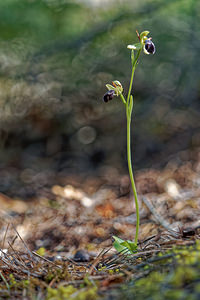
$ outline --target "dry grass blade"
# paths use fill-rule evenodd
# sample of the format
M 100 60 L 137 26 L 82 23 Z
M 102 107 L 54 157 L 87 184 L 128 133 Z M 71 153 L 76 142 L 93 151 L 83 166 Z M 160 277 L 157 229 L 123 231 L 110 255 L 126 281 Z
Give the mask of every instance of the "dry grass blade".
M 32 273 L 32 268 L 27 268 L 27 266 L 22 265 L 21 261 L 20 261 L 13 256 L 14 255 L 4 253 L 0 248 L 0 250 L 4 256 L 2 257 L 1 258 L 2 262 L 6 265 L 9 272 L 10 273 L 12 269 L 12 272 L 17 273 L 17 274 L 22 273 L 34 276 L 35 277 L 40 277 L 41 275 L 41 274 L 33 272 Z M 32 264 L 32 261 L 31 262 Z
M 17 234 L 13 239 L 10 244 L 11 245 L 13 246 L 18 237 Z M 9 251 L 9 248 L 8 249 Z
M 91 276 L 92 274 L 96 269 L 96 267 L 103 258 L 104 258 L 105 254 L 109 252 L 112 247 L 110 247 L 110 248 L 106 250 L 104 249 L 102 249 L 102 250 L 97 256 L 93 262 L 88 272 Z
M 2 247 L 0 248 L 4 249 L 5 241 L 8 230 L 10 223 L 8 223 L 6 229 L 3 239 L 2 243 Z
M 33 254 L 43 260 L 51 264 L 60 269 L 63 269 L 61 268 L 63 267 L 59 266 L 53 262 L 44 257 L 40 255 L 34 251 L 32 251 L 32 255 Z
M 17 252 L 18 251 L 15 251 L 11 244 L 8 242 L 10 248 L 11 248 L 13 252 L 12 256 L 13 255 L 14 258 L 16 255 L 17 261 L 17 263 L 21 265 L 25 268 L 27 269 L 26 265 L 24 264 L 20 256 Z
M 8 290 L 9 291 L 10 291 L 10 287 L 7 281 L 3 275 L 1 271 L 0 272 L 0 276 L 4 282 Z
M 129 249 L 124 249 L 120 252 L 115 254 L 113 258 L 113 254 L 112 257 L 106 259 L 103 263 L 107 268 L 112 267 L 113 269 L 113 266 L 118 264 L 121 263 L 122 263 L 123 259 L 124 259 L 128 256 L 130 256 L 130 252 Z
M 25 247 L 25 248 L 29 254 L 32 259 L 33 255 L 32 253 L 28 248 L 28 247 L 25 242 L 21 237 L 20 235 L 13 224 L 11 224 L 16 233 L 22 242 Z

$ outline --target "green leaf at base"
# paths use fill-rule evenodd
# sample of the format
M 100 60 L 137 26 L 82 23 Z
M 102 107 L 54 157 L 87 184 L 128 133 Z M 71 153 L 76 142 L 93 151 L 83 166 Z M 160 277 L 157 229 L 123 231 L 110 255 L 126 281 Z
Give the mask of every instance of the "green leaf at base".
M 123 252 L 127 254 L 133 254 L 137 252 L 137 245 L 133 242 L 129 240 L 123 240 L 117 237 L 118 236 L 113 236 L 114 240 L 115 240 L 113 244 L 114 247 L 118 252 L 123 253 Z

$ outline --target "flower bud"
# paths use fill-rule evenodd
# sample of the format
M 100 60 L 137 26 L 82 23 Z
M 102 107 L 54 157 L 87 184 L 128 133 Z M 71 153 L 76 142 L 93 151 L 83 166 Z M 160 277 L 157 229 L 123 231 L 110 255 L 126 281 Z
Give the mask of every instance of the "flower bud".
M 140 50 L 142 48 L 141 41 L 140 43 L 136 43 L 132 45 L 128 45 L 127 48 L 131 50 Z
M 149 38 L 150 39 L 146 39 L 144 44 L 143 49 L 145 54 L 154 54 L 156 50 L 155 47 L 155 46 L 151 39 Z
M 107 103 L 109 101 L 113 99 L 115 95 L 115 91 L 113 90 L 109 90 L 104 94 L 103 99 L 103 101 Z
M 135 45 L 127 45 L 127 48 L 131 50 L 136 50 L 137 49 Z

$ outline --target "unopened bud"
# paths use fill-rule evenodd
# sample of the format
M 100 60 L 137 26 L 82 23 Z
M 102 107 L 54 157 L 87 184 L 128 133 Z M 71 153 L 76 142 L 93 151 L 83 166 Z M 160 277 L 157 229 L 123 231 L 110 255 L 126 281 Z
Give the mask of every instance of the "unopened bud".
M 127 45 L 127 48 L 131 50 L 136 50 L 137 49 L 135 45 Z

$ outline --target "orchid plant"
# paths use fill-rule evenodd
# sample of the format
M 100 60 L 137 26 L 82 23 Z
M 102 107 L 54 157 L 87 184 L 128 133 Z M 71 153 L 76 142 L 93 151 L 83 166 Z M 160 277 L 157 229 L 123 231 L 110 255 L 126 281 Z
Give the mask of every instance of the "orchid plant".
M 127 157 L 129 174 L 134 197 L 136 212 L 136 230 L 135 235 L 134 242 L 127 240 L 126 241 L 114 236 L 114 242 L 113 246 L 115 247 L 117 251 L 122 252 L 135 253 L 137 250 L 139 230 L 139 225 L 140 221 L 138 197 L 134 178 L 133 174 L 131 156 L 131 121 L 133 106 L 133 95 L 130 93 L 132 92 L 133 80 L 136 67 L 137 67 L 139 58 L 142 51 L 147 55 L 155 53 L 155 46 L 153 42 L 151 37 L 148 37 L 150 31 L 144 31 L 140 34 L 136 31 L 139 41 L 140 42 L 126 46 L 131 52 L 131 65 L 132 69 L 129 87 L 127 97 L 123 96 L 123 87 L 121 83 L 117 80 L 113 81 L 112 84 L 106 84 L 108 91 L 104 94 L 103 99 L 104 102 L 108 102 L 116 96 L 121 98 L 122 102 L 125 107 L 126 111 L 127 125 Z

